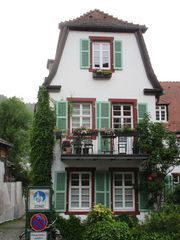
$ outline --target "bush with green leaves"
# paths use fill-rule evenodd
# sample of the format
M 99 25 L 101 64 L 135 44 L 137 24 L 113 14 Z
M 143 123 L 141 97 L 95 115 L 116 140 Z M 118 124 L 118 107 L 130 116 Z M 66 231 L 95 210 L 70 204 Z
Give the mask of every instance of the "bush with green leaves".
M 112 215 L 113 217 L 112 211 L 108 208 L 107 208 L 101 204 L 96 204 L 98 205 L 95 205 L 91 212 L 88 215 L 86 220 L 87 224 L 94 223 L 95 223 L 102 220 L 107 221 L 108 221 L 112 222 L 113 220 Z
M 155 232 L 148 232 L 146 231 L 141 227 L 137 228 L 134 228 L 132 231 L 131 240 L 178 240 L 175 235 L 175 234 L 172 233 L 170 234 Z
M 133 215 L 121 214 L 116 216 L 115 215 L 114 220 L 117 221 L 126 222 L 130 228 L 136 227 L 137 226 L 139 221 L 137 217 Z
M 84 240 L 111 240 L 109 239 L 118 240 L 130 240 L 130 236 L 131 236 L 129 227 L 128 226 L 125 222 L 118 222 L 112 221 L 102 220 L 100 221 L 95 222 L 97 223 L 92 223 L 86 226 L 85 233 L 83 239 Z
M 130 238 L 130 230 L 127 223 L 124 222 L 114 221 L 112 211 L 101 204 L 97 204 L 88 215 L 86 220 L 85 223 L 85 231 L 84 235 L 83 240 L 107 240 L 111 239 L 116 240 L 129 240 Z
M 56 226 L 60 231 L 63 238 L 63 240 L 82 240 L 84 229 L 84 225 L 81 223 L 80 218 L 77 217 L 73 215 L 70 215 L 68 219 L 66 219 L 62 217 L 58 217 L 58 219 L 56 223 Z

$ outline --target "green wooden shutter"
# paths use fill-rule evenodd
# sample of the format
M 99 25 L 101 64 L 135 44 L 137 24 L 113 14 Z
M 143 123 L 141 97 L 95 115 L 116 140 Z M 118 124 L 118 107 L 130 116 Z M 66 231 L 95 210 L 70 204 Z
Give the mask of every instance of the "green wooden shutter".
M 141 172 L 139 174 L 139 183 L 140 183 L 139 187 L 140 185 L 139 190 L 139 207 L 142 212 L 144 210 L 145 212 L 148 208 L 148 195 L 147 180 L 148 180 L 147 173 Z
M 122 41 L 118 41 L 116 39 L 114 42 L 114 68 L 117 70 L 122 70 Z
M 95 204 L 99 204 L 100 203 L 107 207 L 110 207 L 110 180 L 109 173 L 107 172 L 96 172 L 95 175 Z
M 57 102 L 56 107 L 56 127 L 62 130 L 66 130 L 67 128 L 67 124 L 68 108 L 68 103 L 63 101 L 59 102 Z
M 90 56 L 90 49 L 89 45 L 90 47 L 89 40 L 87 39 L 81 39 L 80 42 L 80 66 L 82 69 L 86 69 L 89 68 Z
M 96 127 L 97 129 L 106 128 L 110 128 L 110 103 L 108 102 L 96 102 Z M 102 141 L 100 136 L 99 134 L 98 141 L 98 151 L 101 152 L 102 152 Z M 107 149 L 105 150 L 108 150 L 110 146 L 108 143 L 106 147 Z
M 138 106 L 138 122 L 142 120 L 147 112 L 147 104 L 145 103 L 139 103 Z
M 174 185 L 173 184 L 173 180 L 171 175 L 167 175 L 165 178 L 164 192 L 165 198 L 170 194 L 173 192 Z
M 55 207 L 56 211 L 63 212 L 66 210 L 66 173 L 64 172 L 56 172 L 55 175 Z

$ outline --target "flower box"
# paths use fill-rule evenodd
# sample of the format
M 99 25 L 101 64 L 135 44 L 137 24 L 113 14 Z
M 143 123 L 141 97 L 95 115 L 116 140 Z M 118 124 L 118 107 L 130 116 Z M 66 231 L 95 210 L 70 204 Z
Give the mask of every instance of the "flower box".
M 112 75 L 112 72 L 109 70 L 95 70 L 97 71 L 93 71 L 93 78 L 96 79 L 110 79 Z

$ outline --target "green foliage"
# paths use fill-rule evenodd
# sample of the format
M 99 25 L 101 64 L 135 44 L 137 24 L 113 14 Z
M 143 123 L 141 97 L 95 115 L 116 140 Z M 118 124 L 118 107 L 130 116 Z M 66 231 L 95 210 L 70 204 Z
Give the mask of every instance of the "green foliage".
M 86 240 L 111 240 L 109 239 L 118 240 L 129 240 L 130 238 L 130 232 L 129 228 L 127 224 L 123 222 L 116 222 L 114 221 L 112 222 L 104 220 L 100 220 L 102 221 L 97 221 L 96 223 L 92 223 L 86 226 L 86 229 L 85 234 L 83 239 Z
M 104 220 L 105 221 L 113 222 L 112 213 L 112 211 L 108 208 L 107 208 L 101 204 L 97 204 L 88 215 L 86 220 L 87 224 L 93 223 L 97 223 L 96 222 Z
M 141 228 L 137 228 L 133 229 L 131 237 L 132 240 L 178 240 L 175 235 L 175 234 L 171 233 L 173 234 L 169 234 L 167 235 L 166 233 L 152 232 L 148 232 L 144 230 Z
M 167 201 L 168 202 L 174 204 L 180 205 L 180 184 L 179 184 L 176 186 L 175 187 L 173 192 L 169 194 Z
M 147 173 L 148 177 L 148 186 L 147 190 L 150 194 L 150 199 L 151 205 L 156 204 L 156 207 L 159 208 L 161 204 L 163 196 L 164 185 L 166 176 L 169 172 L 169 168 L 180 164 L 180 160 L 175 156 L 178 156 L 178 149 L 176 143 L 176 139 L 175 135 L 164 128 L 163 124 L 159 123 L 154 123 L 150 121 L 149 115 L 146 115 L 144 119 L 137 125 L 137 129 L 139 136 L 137 145 L 141 152 L 145 152 L 149 154 L 148 160 L 144 162 L 144 168 Z
M 55 116 L 54 112 L 50 107 L 49 100 L 49 96 L 46 88 L 43 86 L 39 88 L 38 97 L 38 101 L 36 106 L 36 110 L 34 116 L 32 132 L 31 137 L 31 152 L 30 156 L 32 171 L 32 179 L 34 185 L 51 185 L 51 167 L 53 160 L 54 133 L 53 131 L 55 126 Z
M 4 139 L 13 145 L 12 149 L 9 153 L 8 159 L 13 162 L 15 166 L 13 174 L 14 174 L 16 180 L 22 180 L 23 182 L 22 174 L 26 179 L 27 171 L 24 167 L 27 163 L 29 159 L 29 152 L 30 146 L 29 142 L 30 138 L 30 129 L 32 122 L 32 114 L 31 112 L 27 110 L 25 103 L 21 100 L 15 97 L 13 97 L 4 100 L 0 102 L 0 137 Z
M 163 233 L 167 235 L 171 235 L 173 234 L 177 236 L 180 236 L 180 206 L 172 204 L 173 205 L 168 204 L 170 205 L 165 205 L 158 211 L 153 211 L 149 213 L 145 220 L 144 227 L 145 230 L 150 233 L 153 232 Z
M 114 219 L 116 221 L 124 222 L 128 224 L 129 228 L 132 228 L 137 226 L 139 221 L 137 217 L 133 215 L 121 214 L 122 215 L 115 216 Z
M 59 217 L 57 223 L 56 221 L 56 226 L 60 231 L 63 238 L 63 239 L 70 240 L 82 240 L 83 238 L 84 226 L 81 222 L 80 219 L 70 214 L 69 219 L 65 219 L 61 217 Z

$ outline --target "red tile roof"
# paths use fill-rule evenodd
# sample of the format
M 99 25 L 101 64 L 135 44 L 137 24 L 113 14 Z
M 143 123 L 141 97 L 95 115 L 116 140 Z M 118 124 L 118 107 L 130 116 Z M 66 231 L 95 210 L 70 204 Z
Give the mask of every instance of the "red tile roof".
M 142 25 L 130 23 L 114 17 L 97 9 L 93 10 L 92 10 L 79 17 L 75 19 L 63 22 L 62 21 L 59 25 L 60 28 L 64 26 L 66 26 L 69 28 L 75 28 L 79 27 L 82 31 L 83 28 L 87 30 L 89 28 L 101 28 L 106 29 L 106 28 L 110 29 L 114 31 L 119 31 L 121 30 L 129 32 L 137 31 L 138 29 L 142 31 L 143 32 L 145 32 L 147 29 L 145 25 Z
M 180 82 L 160 82 L 161 85 L 164 91 L 164 96 L 163 94 L 160 98 L 159 104 L 168 104 L 168 119 L 167 128 L 171 131 L 176 132 L 180 132 Z

